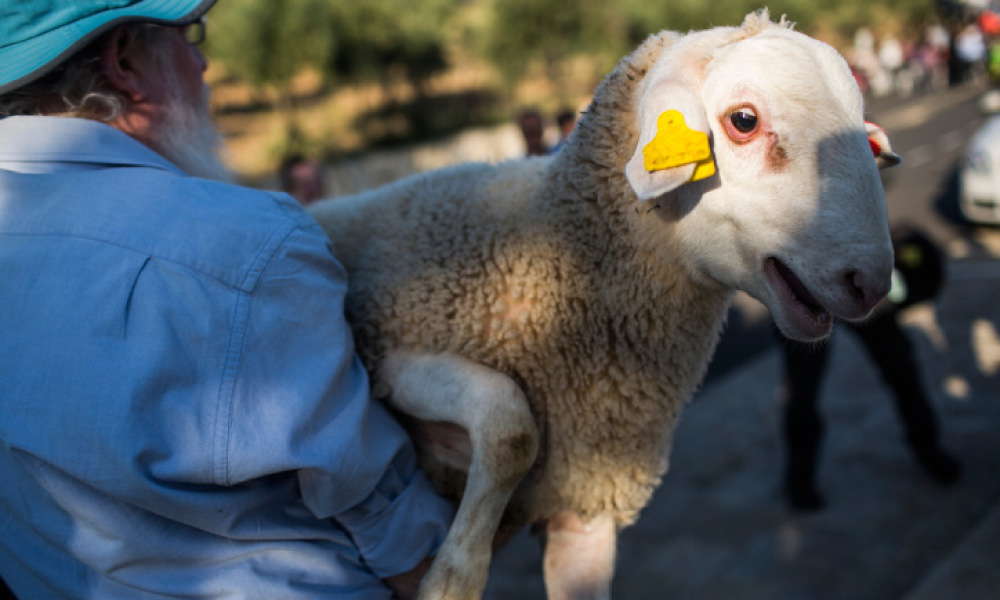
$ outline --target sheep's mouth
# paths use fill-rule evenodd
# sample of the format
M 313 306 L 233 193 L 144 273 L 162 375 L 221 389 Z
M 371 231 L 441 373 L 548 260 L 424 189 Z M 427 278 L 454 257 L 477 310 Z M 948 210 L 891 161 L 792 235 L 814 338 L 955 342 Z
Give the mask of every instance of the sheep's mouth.
M 818 339 L 827 335 L 832 327 L 832 316 L 808 289 L 789 267 L 776 258 L 771 257 L 764 262 L 764 271 L 773 291 L 782 306 L 784 315 L 791 324 L 800 331 L 804 337 Z

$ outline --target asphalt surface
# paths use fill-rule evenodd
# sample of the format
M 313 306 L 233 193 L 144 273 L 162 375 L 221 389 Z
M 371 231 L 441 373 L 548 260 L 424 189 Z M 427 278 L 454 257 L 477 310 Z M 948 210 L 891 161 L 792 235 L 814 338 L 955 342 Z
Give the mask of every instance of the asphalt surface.
M 955 168 L 968 137 L 985 118 L 975 110 L 979 89 L 963 88 L 918 98 L 874 101 L 869 107 L 894 137 L 894 147 L 915 164 L 886 179 L 890 219 L 919 223 L 950 253 L 947 285 L 935 301 L 908 309 L 901 318 L 918 354 L 920 374 L 940 418 L 944 445 L 962 462 L 963 476 L 954 486 L 940 486 L 928 478 L 911 457 L 890 394 L 856 338 L 848 330 L 836 330 L 820 399 L 826 426 L 818 483 L 828 503 L 821 512 L 801 513 L 786 507 L 781 492 L 783 462 L 778 395 L 783 362 L 765 311 L 753 301 L 739 296 L 706 384 L 683 414 L 675 438 L 669 474 L 638 522 L 620 535 L 613 597 L 621 599 L 719 600 L 985 600 L 1000 599 L 1000 282 L 1000 230 L 966 225 L 958 216 L 955 200 Z M 487 591 L 488 599 L 544 599 L 540 542 L 525 531 L 496 554 Z

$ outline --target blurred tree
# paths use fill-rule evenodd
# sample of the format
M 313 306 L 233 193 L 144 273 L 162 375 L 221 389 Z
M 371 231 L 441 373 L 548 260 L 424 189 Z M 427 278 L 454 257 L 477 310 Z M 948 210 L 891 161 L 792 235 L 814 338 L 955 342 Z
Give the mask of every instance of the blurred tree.
M 308 143 L 306 129 L 295 124 L 296 100 L 289 84 L 306 67 L 314 69 L 326 85 L 376 80 L 387 90 L 404 89 L 394 83 L 407 82 L 417 98 L 390 96 L 390 107 L 371 106 L 371 116 L 378 128 L 388 123 L 404 137 L 460 127 L 456 122 L 445 127 L 434 124 L 447 111 L 427 99 L 429 77 L 449 67 L 448 59 L 458 57 L 465 62 L 483 60 L 503 76 L 505 90 L 515 90 L 522 79 L 543 74 L 551 83 L 552 94 L 567 96 L 545 100 L 561 106 L 597 81 L 584 81 L 607 72 L 620 57 L 661 29 L 684 31 L 722 25 L 738 26 L 746 14 L 763 6 L 759 0 L 581 0 L 347 0 L 236 0 L 219 3 L 210 14 L 210 30 L 206 50 L 212 59 L 225 64 L 234 75 L 258 89 L 274 90 L 279 107 L 287 113 L 289 143 Z M 914 34 L 950 0 L 768 0 L 772 19 L 785 14 L 803 33 L 822 32 L 824 39 L 847 45 L 860 25 L 871 27 L 877 36 L 893 27 L 896 34 Z M 587 61 L 571 62 L 582 55 Z
M 283 90 L 291 79 L 306 66 L 322 67 L 334 50 L 335 39 L 324 26 L 330 22 L 333 7 L 329 0 L 242 0 L 238 2 L 220 2 L 209 15 L 211 32 L 207 39 L 206 50 L 211 57 L 222 62 L 239 77 L 258 88 L 270 85 Z
M 431 74 L 447 66 L 442 45 L 443 29 L 459 0 L 382 0 L 361 2 L 353 0 L 243 0 L 220 3 L 211 13 L 212 34 L 207 45 L 208 53 L 228 66 L 241 78 L 255 86 L 272 86 L 280 90 L 304 67 L 313 67 L 326 78 L 356 81 L 369 78 L 383 79 L 388 71 L 399 70 L 418 86 Z
M 309 144 L 298 121 L 295 95 L 290 87 L 291 79 L 309 65 L 321 69 L 333 51 L 335 41 L 321 25 L 329 20 L 331 6 L 328 0 L 242 0 L 238 2 L 220 2 L 210 14 L 210 33 L 207 37 L 206 52 L 211 58 L 225 64 L 234 75 L 248 83 L 258 92 L 270 87 L 276 94 L 276 107 L 284 117 L 284 138 L 270 151 L 277 157 L 294 152 L 304 152 Z
M 443 39 L 445 29 L 458 4 L 457 0 L 383 0 L 364 2 L 349 0 L 336 0 L 331 2 L 333 17 L 329 24 L 329 32 L 336 40 L 334 50 L 328 57 L 326 68 L 327 73 L 354 80 L 367 78 L 384 79 L 392 70 L 401 71 L 420 92 L 427 77 L 446 67 Z
M 636 45 L 649 35 L 663 29 L 682 31 L 719 26 L 738 26 L 747 14 L 761 8 L 762 3 L 749 0 L 721 0 L 708 4 L 700 0 L 626 0 L 622 8 L 628 14 L 629 45 Z M 862 7 L 872 4 L 871 0 L 772 0 L 766 4 L 773 20 L 778 20 L 783 15 L 796 24 L 796 29 L 805 32 L 813 32 L 822 19 L 830 19 L 831 13 L 844 12 L 854 15 L 856 7 Z M 925 2 L 928 0 L 912 0 L 916 2 Z
M 569 4 L 561 0 L 492 0 L 490 26 L 484 37 L 484 54 L 499 70 L 508 82 L 515 82 L 528 70 L 531 63 L 540 62 L 551 80 L 559 81 L 558 63 L 576 54 L 620 55 L 627 43 L 624 13 L 617 4 L 598 0 L 580 0 Z
M 485 36 L 485 57 L 497 67 L 510 83 L 525 74 L 533 61 L 543 62 L 549 75 L 558 72 L 557 63 L 578 54 L 586 53 L 618 57 L 643 41 L 646 37 L 663 29 L 682 31 L 725 25 L 737 26 L 748 13 L 762 8 L 759 0 L 715 0 L 709 4 L 701 0 L 619 0 L 612 2 L 585 0 L 570 4 L 557 0 L 491 0 L 492 19 Z M 840 40 L 852 40 L 855 29 L 865 25 L 876 29 L 892 21 L 914 31 L 935 15 L 937 1 L 933 0 L 772 0 L 767 3 L 773 20 L 785 15 L 800 30 L 808 33 L 820 30 L 834 33 Z
M 454 15 L 471 5 L 485 5 L 487 17 L 480 21 L 481 54 L 512 83 L 524 75 L 532 64 L 541 64 L 549 75 L 559 79 L 558 63 L 582 53 L 615 60 L 649 35 L 662 29 L 687 30 L 722 25 L 738 25 L 747 13 L 760 7 L 759 0 L 629 0 L 579 0 L 573 3 L 557 0 L 245 0 L 221 3 L 211 12 L 212 30 L 207 51 L 252 85 L 283 87 L 304 66 L 314 67 L 329 80 L 386 80 L 390 73 L 404 76 L 419 89 L 431 74 L 447 67 L 445 44 Z M 849 39 L 858 26 L 876 24 L 889 14 L 905 23 L 919 23 L 934 15 L 939 0 L 770 0 L 769 7 L 774 19 L 784 14 L 806 33 L 820 25 L 840 31 Z
M 260 91 L 268 88 L 275 93 L 277 107 L 286 117 L 285 139 L 276 153 L 294 150 L 309 142 L 304 129 L 297 121 L 297 102 L 291 86 L 292 79 L 309 66 L 319 75 L 325 87 L 336 82 L 353 83 L 370 80 L 379 82 L 388 93 L 394 87 L 390 83 L 404 80 L 411 85 L 418 99 L 425 95 L 428 77 L 447 67 L 444 49 L 444 28 L 461 0 L 242 0 L 238 2 L 222 2 L 211 12 L 211 33 L 206 49 L 211 58 L 224 64 L 238 77 Z

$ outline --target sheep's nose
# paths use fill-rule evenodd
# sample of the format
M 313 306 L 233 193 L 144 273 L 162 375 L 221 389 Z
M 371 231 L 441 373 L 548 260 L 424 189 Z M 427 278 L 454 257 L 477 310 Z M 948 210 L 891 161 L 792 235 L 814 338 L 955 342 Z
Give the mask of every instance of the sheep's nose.
M 844 315 L 848 318 L 861 318 L 867 316 L 879 301 L 888 293 L 891 282 L 890 278 L 877 276 L 869 272 L 853 269 L 845 271 L 842 279 L 853 302 L 853 314 Z

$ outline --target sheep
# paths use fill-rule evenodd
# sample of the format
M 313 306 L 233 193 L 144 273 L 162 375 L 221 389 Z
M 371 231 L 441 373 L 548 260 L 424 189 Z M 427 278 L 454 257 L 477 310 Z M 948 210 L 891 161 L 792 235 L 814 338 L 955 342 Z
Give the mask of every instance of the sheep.
M 475 599 L 484 591 L 493 540 L 532 523 L 545 532 L 544 577 L 549 598 L 608 598 L 618 531 L 634 522 L 667 471 L 671 436 L 681 410 L 702 381 L 735 289 L 744 290 L 767 305 L 785 336 L 816 341 L 829 334 L 833 317 L 862 320 L 888 290 L 893 261 L 883 194 L 877 168 L 898 162 L 883 131 L 864 122 L 861 95 L 845 62 L 833 48 L 795 31 L 785 19 L 772 23 L 766 10 L 748 15 L 742 25 L 681 34 L 667 31 L 650 37 L 603 81 L 566 146 L 557 155 L 491 164 L 466 164 L 414 176 L 379 189 L 312 205 L 310 212 L 323 227 L 350 278 L 345 310 L 377 397 L 386 401 L 410 431 L 425 470 L 440 492 L 460 500 L 455 520 L 418 594 L 422 599 Z

